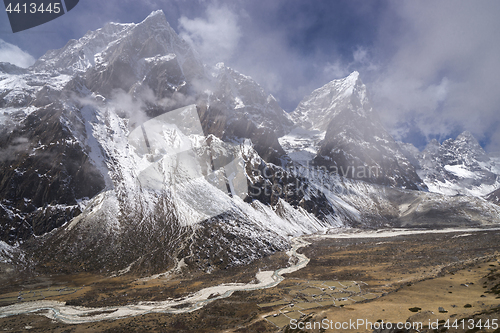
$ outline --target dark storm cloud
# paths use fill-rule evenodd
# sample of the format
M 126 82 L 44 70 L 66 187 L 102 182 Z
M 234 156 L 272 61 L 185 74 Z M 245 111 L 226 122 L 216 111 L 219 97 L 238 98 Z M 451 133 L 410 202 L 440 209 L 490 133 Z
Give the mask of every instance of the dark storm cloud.
M 62 47 L 71 38 L 79 38 L 87 32 L 101 27 L 108 22 L 140 22 L 153 10 L 162 9 L 172 27 L 196 48 L 209 64 L 222 61 L 244 74 L 249 75 L 275 96 L 287 111 L 292 111 L 304 95 L 332 80 L 358 70 L 372 95 L 375 106 L 385 124 L 396 137 L 420 143 L 434 137 L 442 139 L 455 135 L 462 130 L 470 130 L 491 150 L 500 149 L 500 99 L 498 79 L 500 72 L 498 57 L 500 53 L 500 19 L 500 3 L 496 1 L 467 2 L 461 1 L 316 1 L 282 0 L 184 1 L 82 0 L 76 8 L 67 14 L 42 26 L 13 35 L 5 20 L 0 20 L 0 38 L 39 58 L 48 49 Z
M 208 3 L 206 13 L 200 17 L 183 16 L 180 21 L 180 28 L 184 36 L 198 38 L 198 48 L 203 54 L 207 44 L 214 50 L 209 55 L 210 60 L 220 59 L 230 66 L 252 77 L 277 97 L 281 105 L 288 111 L 292 111 L 304 95 L 332 80 L 346 75 L 362 66 L 368 73 L 376 67 L 370 58 L 366 45 L 371 45 L 377 33 L 375 25 L 384 12 L 384 4 L 379 1 L 331 1 L 317 2 L 275 0 L 277 1 L 221 1 Z M 217 33 L 211 38 L 201 38 L 210 31 L 220 31 L 221 20 L 214 20 L 216 11 L 230 13 L 222 16 L 232 18 L 233 25 L 227 25 L 224 33 Z M 229 36 L 235 37 L 230 52 L 222 52 L 229 47 L 211 41 L 212 38 L 227 41 Z M 194 25 L 200 33 L 190 33 L 189 29 L 185 29 L 186 23 Z M 218 57 L 213 56 L 218 51 L 222 54 Z
M 489 143 L 488 148 L 494 150 L 498 149 L 498 139 L 489 140 L 489 134 L 500 132 L 500 87 L 498 80 L 500 73 L 500 64 L 498 60 L 500 49 L 500 40 L 497 35 L 500 30 L 500 3 L 493 1 L 472 2 L 464 1 L 421 1 L 417 2 L 393 2 L 394 16 L 386 18 L 379 29 L 381 33 L 375 46 L 379 48 L 385 47 L 392 51 L 384 63 L 384 69 L 377 73 L 378 79 L 374 80 L 372 88 L 376 95 L 378 105 L 386 122 L 395 132 L 399 131 L 403 138 L 412 126 L 404 126 L 409 119 L 413 119 L 420 132 L 427 137 L 439 137 L 444 138 L 459 130 L 470 130 L 479 139 Z M 400 25 L 398 30 L 389 30 L 388 25 L 393 17 L 398 17 Z
M 282 106 L 290 112 L 302 97 L 330 80 L 347 75 L 354 70 L 358 70 L 372 94 L 376 108 L 385 124 L 397 138 L 409 140 L 419 144 L 431 138 L 443 140 L 464 130 L 469 130 L 491 150 L 500 149 L 500 96 L 499 91 L 500 63 L 497 59 L 500 52 L 500 40 L 497 35 L 500 30 L 500 3 L 492 1 L 474 2 L 456 1 L 386 2 L 326 1 L 322 2 L 290 1 L 252 1 L 229 5 L 224 3 L 236 18 L 234 31 L 238 31 L 240 38 L 235 38 L 231 53 L 226 53 L 227 64 L 249 75 L 278 97 Z M 209 6 L 224 6 L 219 2 Z

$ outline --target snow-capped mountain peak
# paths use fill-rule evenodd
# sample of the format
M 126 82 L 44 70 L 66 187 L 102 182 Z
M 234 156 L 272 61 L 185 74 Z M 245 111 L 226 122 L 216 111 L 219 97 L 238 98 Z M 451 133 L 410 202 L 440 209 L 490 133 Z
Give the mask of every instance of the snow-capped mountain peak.
M 108 23 L 102 28 L 87 33 L 81 38 L 77 40 L 71 40 L 62 48 L 58 50 L 51 50 L 35 62 L 32 68 L 37 72 L 53 72 L 71 74 L 86 72 L 90 68 L 95 68 L 102 71 L 112 63 L 121 62 L 131 67 L 136 71 L 140 71 L 140 60 L 148 57 L 163 56 L 170 54 L 175 54 L 179 57 L 178 61 L 182 67 L 186 61 L 190 65 L 183 69 L 188 73 L 202 69 L 201 61 L 197 59 L 189 45 L 176 34 L 167 21 L 163 12 L 159 10 L 152 13 L 140 23 Z
M 347 177 L 360 179 L 381 184 L 415 189 L 422 188 L 421 182 L 412 165 L 400 150 L 399 146 L 381 124 L 377 116 L 372 110 L 369 100 L 366 87 L 361 80 L 358 72 L 354 72 L 345 78 L 331 81 L 304 98 L 292 114 L 295 124 L 302 129 L 293 131 L 280 139 L 285 148 L 293 158 L 313 159 L 315 164 L 337 171 Z M 368 170 L 378 170 L 374 174 Z
M 325 131 L 333 118 L 341 111 L 346 108 L 363 116 L 371 110 L 368 100 L 366 91 L 366 87 L 361 80 L 357 71 L 344 78 L 334 80 L 315 90 L 301 101 L 294 112 L 291 114 L 295 122 L 307 129 L 314 130 Z
M 214 96 L 217 100 L 213 102 L 221 102 L 229 106 L 233 110 L 230 116 L 239 119 L 245 118 L 254 124 L 259 128 L 266 127 L 271 129 L 279 134 L 282 134 L 293 125 L 289 115 L 281 108 L 274 97 L 268 93 L 257 83 L 252 78 L 224 65 L 224 63 L 219 63 L 215 66 L 213 74 L 218 82 Z
M 422 152 L 406 149 L 406 153 L 412 155 L 410 159 L 415 166 L 419 175 L 427 186 L 431 192 L 435 192 L 450 195 L 464 195 L 483 196 L 492 192 L 500 187 L 500 178 L 498 173 L 499 169 L 494 160 L 489 157 L 472 133 L 465 131 L 459 135 L 454 139 L 447 139 L 441 144 L 435 139 L 431 140 Z
M 168 23 L 165 18 L 165 16 L 163 10 L 159 9 L 160 10 L 156 10 L 150 13 L 142 22 L 144 22 L 155 17 L 159 17 L 160 19 L 168 24 Z
M 457 150 L 464 154 L 464 153 L 470 155 L 477 160 L 481 161 L 487 159 L 486 153 L 479 143 L 477 139 L 473 136 L 471 132 L 465 131 L 456 138 L 453 143 Z M 442 144 L 446 144 L 446 142 Z

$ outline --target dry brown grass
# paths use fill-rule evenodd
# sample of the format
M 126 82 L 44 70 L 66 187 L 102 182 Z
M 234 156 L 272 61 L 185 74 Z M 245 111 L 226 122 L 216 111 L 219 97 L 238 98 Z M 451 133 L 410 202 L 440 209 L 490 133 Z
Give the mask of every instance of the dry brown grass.
M 195 312 L 177 315 L 167 314 L 152 314 L 113 321 L 76 325 L 63 325 L 38 315 L 24 315 L 0 319 L 0 327 L 19 332 L 29 326 L 41 332 L 84 332 L 88 331 L 111 332 L 275 332 L 277 327 L 264 319 L 283 308 L 283 304 L 262 308 L 256 305 L 301 297 L 298 286 L 305 281 L 317 280 L 362 281 L 368 284 L 360 286 L 362 291 L 385 296 L 352 304 L 348 301 L 341 307 L 326 304 L 322 307 L 300 310 L 306 314 L 311 314 L 311 321 L 326 318 L 330 320 L 367 319 L 378 320 L 403 321 L 412 316 L 413 320 L 425 321 L 429 318 L 444 319 L 452 317 L 498 318 L 498 310 L 491 308 L 500 304 L 497 293 L 500 278 L 495 269 L 500 268 L 495 259 L 500 250 L 500 233 L 496 231 L 474 233 L 470 236 L 454 238 L 455 234 L 436 234 L 397 237 L 381 239 L 321 240 L 302 250 L 312 260 L 307 267 L 291 274 L 277 287 L 249 292 L 236 292 L 231 297 L 213 302 Z M 153 280 L 143 283 L 126 276 L 111 279 L 100 276 L 73 276 L 50 278 L 50 282 L 69 287 L 87 286 L 86 289 L 65 298 L 83 304 L 117 304 L 158 299 L 171 295 L 182 294 L 211 285 L 232 281 L 247 282 L 251 280 L 259 266 L 276 267 L 285 263 L 288 258 L 283 254 L 278 254 L 251 266 L 228 272 L 221 271 L 210 275 L 189 273 L 171 280 Z M 37 282 L 18 284 L 12 287 L 25 290 L 35 286 Z M 297 317 L 297 310 L 288 308 L 289 316 Z M 412 307 L 422 308 L 417 314 L 408 310 Z M 438 313 L 438 307 L 444 307 L 448 313 Z M 304 305 L 311 300 L 303 299 Z M 313 281 L 311 288 L 317 287 Z M 467 283 L 468 287 L 460 285 Z

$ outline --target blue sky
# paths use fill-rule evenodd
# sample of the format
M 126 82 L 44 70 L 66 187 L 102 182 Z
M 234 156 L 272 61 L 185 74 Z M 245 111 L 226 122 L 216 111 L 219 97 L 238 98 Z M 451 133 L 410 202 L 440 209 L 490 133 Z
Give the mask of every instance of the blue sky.
M 0 14 L 0 61 L 12 59 L 28 63 L 44 54 L 47 50 L 62 47 L 70 39 L 80 38 L 89 30 L 98 29 L 108 22 L 140 22 L 153 10 L 162 9 L 172 27 L 184 38 L 192 42 L 207 63 L 223 62 L 254 79 L 277 98 L 285 111 L 292 111 L 303 97 L 331 80 L 345 76 L 355 70 L 359 71 L 370 92 L 374 106 L 384 124 L 397 139 L 414 143 L 420 148 L 433 137 L 441 140 L 455 136 L 464 130 L 470 130 L 489 151 L 500 151 L 500 62 L 498 58 L 500 51 L 500 1 L 374 1 L 236 0 L 228 1 L 148 0 L 143 1 L 121 0 L 81 0 L 77 7 L 62 17 L 24 32 L 12 34 L 5 11 Z

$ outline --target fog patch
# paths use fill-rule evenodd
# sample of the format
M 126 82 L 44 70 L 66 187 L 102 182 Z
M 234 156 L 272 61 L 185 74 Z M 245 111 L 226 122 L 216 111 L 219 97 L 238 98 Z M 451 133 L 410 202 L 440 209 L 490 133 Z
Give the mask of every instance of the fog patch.
M 15 160 L 18 154 L 20 153 L 27 152 L 30 146 L 28 138 L 22 137 L 18 137 L 13 139 L 11 143 L 5 148 L 0 148 L 0 162 L 3 162 Z

